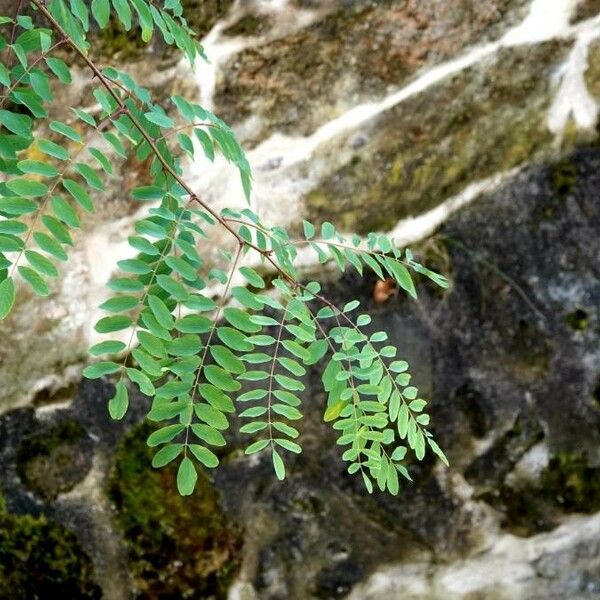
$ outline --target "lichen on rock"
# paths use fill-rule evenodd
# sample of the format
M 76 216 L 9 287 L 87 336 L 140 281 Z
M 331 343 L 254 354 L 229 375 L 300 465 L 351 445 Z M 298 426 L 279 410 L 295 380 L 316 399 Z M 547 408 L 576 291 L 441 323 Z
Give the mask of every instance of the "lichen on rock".
M 459 0 L 451 0 L 440 4 L 434 0 L 419 0 L 366 2 L 361 0 L 333 4 L 334 9 L 315 23 L 299 31 L 235 55 L 221 77 L 215 99 L 219 112 L 229 122 L 238 122 L 250 116 L 262 120 L 261 128 L 247 142 L 252 144 L 275 131 L 307 135 L 324 122 L 338 115 L 352 105 L 383 96 L 391 86 L 400 86 L 424 66 L 438 63 L 454 55 L 469 44 L 497 35 L 521 16 L 526 3 L 522 0 L 492 0 L 482 3 Z M 318 2 L 299 3 L 301 8 L 317 8 Z M 328 101 L 323 102 L 322 91 L 327 89 Z
M 551 135 L 547 128 L 547 110 L 550 105 L 550 72 L 565 54 L 568 46 L 560 42 L 549 42 L 535 47 L 506 49 L 486 61 L 452 77 L 386 111 L 363 128 L 364 144 L 352 149 L 352 136 L 336 139 L 317 150 L 315 162 L 327 160 L 331 166 L 339 163 L 305 196 L 305 209 L 309 218 L 318 223 L 332 219 L 342 230 L 364 232 L 390 229 L 403 217 L 423 213 L 472 183 L 529 161 L 552 155 Z

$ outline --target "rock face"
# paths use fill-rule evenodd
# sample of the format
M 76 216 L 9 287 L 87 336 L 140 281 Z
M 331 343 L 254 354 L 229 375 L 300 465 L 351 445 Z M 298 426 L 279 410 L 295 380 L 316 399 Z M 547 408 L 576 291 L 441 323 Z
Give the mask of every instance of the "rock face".
M 376 2 L 344 2 L 312 25 L 268 43 L 259 44 L 236 55 L 220 79 L 215 93 L 215 106 L 227 121 L 233 122 L 249 118 L 263 120 L 263 126 L 254 135 L 255 142 L 276 131 L 293 134 L 308 135 L 321 125 L 359 103 L 384 97 L 390 90 L 406 83 L 419 69 L 449 59 L 469 45 L 493 37 L 524 13 L 525 2 L 500 0 L 484 3 L 452 1 L 441 4 L 434 1 Z M 226 33 L 254 34 L 253 30 L 234 25 Z M 323 104 L 322 90 L 327 88 L 330 101 Z M 238 23 L 249 22 L 247 14 Z
M 567 52 L 564 43 L 551 42 L 525 49 L 521 47 L 502 50 L 483 62 L 445 80 L 429 92 L 414 96 L 382 113 L 365 128 L 364 143 L 353 148 L 353 131 L 350 136 L 335 141 L 348 149 L 342 164 L 321 180 L 318 187 L 305 196 L 306 212 L 317 223 L 333 219 L 343 230 L 364 233 L 374 230 L 388 230 L 402 218 L 424 212 L 439 204 L 439 199 L 455 195 L 475 176 L 485 178 L 546 154 L 553 138 L 546 125 L 546 115 L 550 105 L 550 72 Z M 333 143 L 317 150 L 315 159 L 322 161 L 334 152 Z M 512 102 L 520 107 L 516 114 Z
M 253 537 L 262 549 L 259 565 L 245 574 L 258 584 L 259 598 L 339 597 L 377 564 L 395 562 L 408 565 L 374 577 L 355 592 L 353 598 L 468 598 L 477 593 L 486 598 L 545 597 L 594 597 L 599 589 L 597 553 L 591 551 L 578 558 L 590 527 L 597 527 L 597 515 L 553 531 L 573 513 L 593 513 L 599 509 L 598 474 L 600 411 L 597 398 L 600 358 L 597 322 L 600 279 L 595 264 L 600 249 L 593 234 L 600 226 L 596 166 L 600 164 L 600 150 L 580 150 L 563 163 L 526 170 L 503 189 L 457 215 L 419 249 L 423 256 L 452 275 L 452 289 L 445 294 L 422 288 L 418 305 L 400 298 L 381 308 L 370 305 L 376 328 L 385 328 L 413 364 L 428 366 L 414 375 L 421 389 L 430 390 L 436 435 L 443 441 L 453 467 L 446 471 L 433 464 L 414 465 L 415 484 L 405 486 L 397 501 L 384 495 L 367 497 L 344 472 L 330 434 L 319 420 L 318 368 L 313 375 L 305 409 L 312 416 L 304 428 L 305 451 L 294 467 L 291 483 L 262 488 L 262 466 L 228 465 L 221 470 L 218 480 L 235 513 L 253 515 L 246 527 L 257 527 L 256 506 L 268 507 L 268 531 Z M 328 292 L 343 301 L 357 295 L 369 306 L 372 284 L 348 278 Z M 431 561 L 448 565 L 438 570 L 431 568 Z M 568 184 L 562 179 L 568 165 L 571 170 Z M 464 558 L 484 552 L 483 558 Z
M 206 478 L 202 478 L 191 502 L 174 493 L 175 474 L 172 470 L 154 471 L 150 465 L 152 453 L 144 442 L 152 429 L 139 423 L 148 407 L 147 399 L 134 395 L 135 406 L 124 422 L 114 427 L 105 410 L 107 400 L 113 393 L 113 384 L 84 382 L 79 388 L 71 405 L 58 408 L 20 409 L 7 414 L 0 423 L 0 453 L 4 467 L 0 484 L 6 499 L 0 495 L 0 522 L 7 524 L 0 535 L 0 555 L 3 559 L 0 574 L 1 597 L 40 598 L 55 592 L 70 592 L 72 598 L 165 598 L 170 597 L 225 598 L 228 587 L 239 568 L 241 541 L 240 530 L 222 510 L 218 494 Z M 18 590 L 18 596 L 5 595 L 12 585 Z
M 7 413 L 3 420 L 3 462 L 6 466 L 3 485 L 14 510 L 51 516 L 80 535 L 94 564 L 103 556 L 91 533 L 98 524 L 91 517 L 69 520 L 63 506 L 89 513 L 89 495 L 76 493 L 92 462 L 101 465 L 100 488 L 112 507 L 112 529 L 122 540 L 122 555 L 138 597 L 156 597 L 193 590 L 223 598 L 230 579 L 238 573 L 238 588 L 249 584 L 259 598 L 336 598 L 352 591 L 351 598 L 467 598 L 474 593 L 493 598 L 596 597 L 600 589 L 598 554 L 593 548 L 600 504 L 600 408 L 598 404 L 600 275 L 597 271 L 600 173 L 600 149 L 586 148 L 558 164 L 527 169 L 511 183 L 451 218 L 441 230 L 417 249 L 424 259 L 451 274 L 452 288 L 444 293 L 422 285 L 418 303 L 399 297 L 380 307 L 370 300 L 373 280 L 346 277 L 325 291 L 338 301 L 358 296 L 372 314 L 375 328 L 384 328 L 417 369 L 414 376 L 420 388 L 429 394 L 435 431 L 447 451 L 452 466 L 448 471 L 432 461 L 410 466 L 415 483 L 404 486 L 398 499 L 381 494 L 367 496 L 355 479 L 345 473 L 331 430 L 320 419 L 325 399 L 319 389 L 320 365 L 310 375 L 304 400 L 307 417 L 302 426 L 304 453 L 290 464 L 291 479 L 283 485 L 274 481 L 268 457 L 240 458 L 236 436 L 215 478 L 216 493 L 206 480 L 190 501 L 173 495 L 173 473 L 150 473 L 150 456 L 137 427 L 116 446 L 119 437 L 144 413 L 142 398 L 124 426 L 111 425 L 103 410 L 111 385 L 85 383 L 71 408 Z M 60 462 L 64 448 L 70 448 L 71 461 Z M 47 460 L 52 471 L 39 472 Z M 384 564 L 401 565 L 377 571 Z
M 219 471 L 201 476 L 197 493 L 186 500 L 174 494 L 174 472 L 152 470 L 144 439 L 150 429 L 142 421 L 148 401 L 134 392 L 126 421 L 112 423 L 105 412 L 112 382 L 79 382 L 105 280 L 122 254 L 138 210 L 126 196 L 145 168 L 133 160 L 125 163 L 78 239 L 63 280 L 41 304 L 21 289 L 21 308 L 0 329 L 0 548 L 0 597 L 165 598 L 439 600 L 600 597 L 600 269 L 600 157 L 596 129 L 600 83 L 600 3 L 574 0 L 399 1 L 325 0 L 188 2 L 190 21 L 200 28 L 212 63 L 192 72 L 155 44 L 149 52 L 116 30 L 102 38 L 94 51 L 132 62 L 128 69 L 162 99 L 169 93 L 195 94 L 232 123 L 248 148 L 255 179 L 254 202 L 266 221 L 296 228 L 303 217 L 361 234 L 373 229 L 396 232 L 422 260 L 450 278 L 452 287 L 444 292 L 421 283 L 418 303 L 396 295 L 383 305 L 372 302 L 373 278 L 347 275 L 335 282 L 308 264 L 333 300 L 361 299 L 378 329 L 385 329 L 411 364 L 418 387 L 430 398 L 433 427 L 452 464 L 449 470 L 431 460 L 409 465 L 415 483 L 404 485 L 398 498 L 367 493 L 344 469 L 332 432 L 324 422 L 320 364 L 307 375 L 302 432 L 304 452 L 288 464 L 289 481 L 277 483 L 267 456 L 243 457 L 239 435 L 231 434 Z M 187 174 L 216 206 L 235 203 L 241 196 L 236 176 L 219 162 L 188 164 Z M 61 92 L 56 114 L 90 92 L 89 82 L 81 75 L 70 92 Z M 215 248 L 204 247 L 208 263 Z

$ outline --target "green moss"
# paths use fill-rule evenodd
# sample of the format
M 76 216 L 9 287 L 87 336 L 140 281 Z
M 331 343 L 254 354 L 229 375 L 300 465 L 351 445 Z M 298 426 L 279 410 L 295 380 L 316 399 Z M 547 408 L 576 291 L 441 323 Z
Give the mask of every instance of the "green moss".
M 42 600 L 58 597 L 72 599 L 101 598 L 100 588 L 94 583 L 91 562 L 72 533 L 59 525 L 48 521 L 44 516 L 16 515 L 8 513 L 4 498 L 0 495 L 0 597 L 15 600 Z
M 506 365 L 512 367 L 513 372 L 520 380 L 530 383 L 535 381 L 546 374 L 550 367 L 552 352 L 552 347 L 547 335 L 527 319 L 519 319 L 515 327 L 506 331 L 508 335 L 506 341 L 509 353 Z
M 595 401 L 599 404 L 600 404 L 600 376 L 597 380 L 595 385 L 592 391 L 592 395 Z
M 55 498 L 61 493 L 68 491 L 83 479 L 91 467 L 92 453 L 91 443 L 85 431 L 79 423 L 70 420 L 59 424 L 48 430 L 37 433 L 23 439 L 20 444 L 17 453 L 17 471 L 24 485 L 45 500 L 51 500 Z
M 565 320 L 568 326 L 575 331 L 584 331 L 588 328 L 589 322 L 589 317 L 586 311 L 580 308 L 579 308 L 566 315 Z
M 239 563 L 240 537 L 238 530 L 228 519 L 219 505 L 219 497 L 206 476 L 200 473 L 194 495 L 182 499 L 176 492 L 176 467 L 155 470 L 150 466 L 153 453 L 144 442 L 152 428 L 144 424 L 127 435 L 117 450 L 115 464 L 107 484 L 107 492 L 116 509 L 116 525 L 121 532 L 128 550 L 130 570 L 140 598 L 225 598 L 228 586 L 236 572 Z
M 578 172 L 576 164 L 571 159 L 564 159 L 553 163 L 548 167 L 547 174 L 547 180 L 552 192 L 547 198 L 545 202 L 535 208 L 535 221 L 542 222 L 554 221 L 562 215 L 565 208 L 565 198 L 576 188 L 578 181 Z M 563 147 L 575 146 L 584 141 L 580 134 L 579 139 L 573 136 L 566 135 L 563 139 Z M 567 134 L 571 127 L 567 126 L 566 130 Z
M 549 530 L 558 525 L 564 513 L 594 513 L 600 509 L 600 467 L 590 467 L 585 457 L 575 453 L 563 452 L 553 457 L 536 482 L 516 489 L 504 484 L 489 490 L 480 497 L 496 507 L 504 513 L 503 527 L 515 535 L 526 536 Z
M 544 471 L 541 478 L 541 489 L 544 495 L 567 512 L 578 512 L 591 513 L 600 509 L 600 468 L 589 466 L 585 457 L 572 453 L 565 452 L 555 456 Z
M 226 15 L 234 1 L 232 0 L 182 0 L 183 12 L 188 24 L 197 34 L 201 38 L 208 33 L 220 18 Z
M 564 197 L 574 188 L 577 182 L 577 169 L 571 160 L 563 160 L 552 165 L 550 169 L 550 179 L 553 188 L 559 196 Z
M 502 522 L 502 527 L 514 535 L 521 537 L 528 537 L 535 534 L 553 529 L 557 524 L 557 516 L 556 511 L 536 489 L 531 488 L 516 491 L 507 487 L 489 492 L 480 498 L 500 509 L 504 514 Z
M 292 135 L 308 135 L 325 122 L 337 116 L 352 105 L 375 100 L 400 87 L 429 64 L 442 62 L 460 54 L 461 49 L 490 36 L 496 40 L 506 23 L 519 18 L 524 0 L 494 0 L 494 10 L 481 9 L 475 0 L 450 0 L 437 3 L 434 11 L 428 2 L 402 2 L 398 0 L 349 0 L 334 2 L 319 0 L 294 0 L 295 7 L 306 9 L 323 8 L 326 13 L 307 26 L 259 46 L 245 49 L 238 53 L 224 72 L 215 95 L 216 110 L 227 122 L 234 123 L 251 116 L 261 122 L 252 133 L 252 143 L 258 142 L 276 131 Z M 406 132 L 400 127 L 393 126 L 390 130 L 401 137 Z M 328 90 L 333 101 L 323 103 L 323 90 Z M 438 112 L 442 114 L 446 106 L 440 106 Z

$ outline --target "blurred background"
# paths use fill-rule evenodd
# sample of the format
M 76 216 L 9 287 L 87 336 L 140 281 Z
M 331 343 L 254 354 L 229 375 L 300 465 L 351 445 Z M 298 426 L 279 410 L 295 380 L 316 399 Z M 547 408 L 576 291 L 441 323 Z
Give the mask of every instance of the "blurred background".
M 246 151 L 254 173 L 253 206 L 265 221 L 300 233 L 301 219 L 332 222 L 346 233 L 387 232 L 452 282 L 447 291 L 420 280 L 418 302 L 399 294 L 374 298 L 374 277 L 334 276 L 327 268 L 305 261 L 305 275 L 321 281 L 326 293 L 340 302 L 358 297 L 411 364 L 416 383 L 431 402 L 432 429 L 451 462 L 450 469 L 431 459 L 409 465 L 414 484 L 405 482 L 398 497 L 366 493 L 360 481 L 346 473 L 331 429 L 322 421 L 325 399 L 320 387 L 321 365 L 310 372 L 304 397 L 303 452 L 288 464 L 289 479 L 282 484 L 274 478 L 269 456 L 244 457 L 241 438 L 233 433 L 219 469 L 202 477 L 192 498 L 178 497 L 172 471 L 153 472 L 145 443 L 147 399 L 137 395 L 125 422 L 110 423 L 105 405 L 114 390 L 109 380 L 80 380 L 107 281 L 140 213 L 126 192 L 144 181 L 146 164 L 126 160 L 79 237 L 62 279 L 43 301 L 20 291 L 19 307 L 0 329 L 0 598 L 213 599 L 249 600 L 320 599 L 379 600 L 600 599 L 600 151 L 597 122 L 600 93 L 600 1 L 589 0 L 183 0 L 189 23 L 202 35 L 209 62 L 192 68 L 156 42 L 146 46 L 114 24 L 95 37 L 93 55 L 100 64 L 123 67 L 160 100 L 177 93 L 203 103 L 232 125 Z M 219 158 L 187 165 L 187 177 L 214 206 L 243 206 L 238 174 Z M 66 106 L 95 107 L 88 75 L 82 70 L 71 87 L 60 90 L 52 115 L 67 117 Z M 217 258 L 213 244 L 203 249 L 208 264 Z

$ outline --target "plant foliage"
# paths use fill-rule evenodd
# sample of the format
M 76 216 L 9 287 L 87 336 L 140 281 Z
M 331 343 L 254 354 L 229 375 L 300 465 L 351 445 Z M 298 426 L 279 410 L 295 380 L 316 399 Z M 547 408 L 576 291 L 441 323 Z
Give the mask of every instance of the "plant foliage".
M 117 263 L 121 273 L 107 284 L 113 294 L 101 307 L 106 313 L 94 327 L 107 338 L 89 350 L 98 359 L 83 371 L 88 378 L 115 377 L 115 393 L 107 408 L 115 420 L 127 413 L 131 383 L 153 399 L 147 418 L 159 425 L 146 441 L 155 451 L 152 465 L 157 468 L 178 461 L 178 491 L 185 496 L 194 490 L 198 465 L 212 469 L 220 463 L 215 450 L 224 444 L 231 416 L 238 413 L 247 439 L 246 454 L 269 451 L 277 478 L 285 479 L 287 453 L 300 453 L 303 381 L 308 368 L 323 360 L 322 382 L 328 398 L 323 417 L 335 431 L 349 473 L 359 476 L 370 493 L 374 487 L 398 494 L 400 477 L 411 479 L 405 463 L 408 452 L 421 461 L 428 449 L 447 462 L 428 428 L 427 403 L 412 384 L 408 365 L 387 342 L 386 332 L 369 330 L 370 316 L 360 313 L 358 300 L 339 307 L 322 295 L 318 282 L 302 282 L 296 266 L 299 246 L 309 246 L 321 263 L 332 261 L 341 269 L 370 270 L 416 298 L 413 274 L 422 274 L 444 288 L 447 280 L 416 262 L 409 250 L 403 252 L 385 235 L 346 239 L 328 222 L 319 230 L 304 221 L 304 239 L 291 239 L 283 228 L 267 226 L 251 209 L 216 211 L 202 201 L 182 178 L 182 161 L 202 153 L 212 161 L 218 152 L 238 169 L 246 197 L 252 192 L 248 161 L 229 127 L 209 110 L 181 96 L 173 96 L 163 105 L 154 102 L 151 93 L 126 73 L 110 66 L 101 67 L 90 58 L 88 35 L 117 19 L 126 31 L 138 28 L 145 43 L 159 35 L 166 45 L 175 45 L 192 63 L 204 59 L 203 50 L 184 19 L 180 0 L 164 0 L 162 8 L 145 0 L 32 0 L 18 3 L 15 16 L 1 16 L 0 117 L 0 319 L 8 316 L 15 302 L 15 281 L 20 278 L 39 296 L 49 295 L 51 280 L 59 276 L 59 263 L 68 260 L 74 234 L 86 213 L 94 211 L 94 196 L 104 191 L 107 179 L 113 177 L 116 163 L 132 156 L 149 162 L 150 184 L 133 189 L 130 200 L 150 206 L 128 240 L 136 256 Z M 69 123 L 50 119 L 47 110 L 57 86 L 70 85 L 74 63 L 89 73 L 95 83 L 92 95 L 100 109 L 94 114 L 74 105 Z M 206 269 L 197 245 L 215 227 L 230 232 L 236 251 L 222 250 L 229 267 Z M 212 283 L 221 283 L 223 292 L 216 303 L 204 291 Z M 268 287 L 261 274 L 268 270 L 277 274 Z M 34 19 L 22 13 L 27 4 Z

